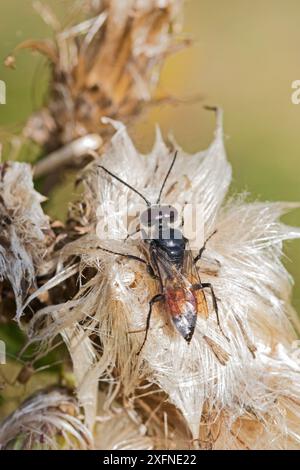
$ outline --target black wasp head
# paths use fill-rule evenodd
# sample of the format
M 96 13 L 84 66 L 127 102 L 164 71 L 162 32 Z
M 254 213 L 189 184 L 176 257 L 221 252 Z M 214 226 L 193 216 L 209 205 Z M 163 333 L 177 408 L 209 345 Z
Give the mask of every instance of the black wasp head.
M 148 226 L 146 227 L 155 226 L 164 226 L 175 222 L 178 218 L 178 211 L 173 206 L 169 205 L 152 205 L 141 214 L 140 218 L 140 222 L 142 226 Z

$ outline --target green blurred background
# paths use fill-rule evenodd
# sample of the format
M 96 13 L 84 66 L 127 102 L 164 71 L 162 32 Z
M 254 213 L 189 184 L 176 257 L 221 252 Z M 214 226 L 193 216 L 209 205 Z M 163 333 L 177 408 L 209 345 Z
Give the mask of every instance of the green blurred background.
M 163 71 L 160 90 L 181 97 L 188 97 L 201 93 L 203 100 L 192 105 L 160 106 L 140 121 L 134 131 L 134 138 L 143 150 L 148 149 L 153 139 L 153 123 L 158 122 L 166 135 L 171 130 L 180 144 L 188 150 L 193 151 L 207 146 L 211 140 L 214 126 L 214 117 L 203 109 L 203 103 L 221 105 L 225 112 L 225 128 L 228 155 L 233 167 L 234 176 L 233 191 L 248 190 L 254 199 L 300 201 L 299 178 L 300 164 L 299 160 L 300 140 L 299 135 L 300 107 L 291 103 L 291 82 L 300 78 L 300 0 L 187 0 L 184 12 L 184 34 L 194 38 L 194 46 L 170 58 Z M 18 54 L 16 71 L 5 69 L 2 64 L 4 59 L 19 42 L 28 38 L 40 38 L 50 36 L 51 32 L 32 8 L 32 0 L 1 0 L 0 5 L 0 78 L 7 83 L 7 106 L 0 106 L 0 125 L 8 125 L 9 131 L 16 131 L 31 112 L 39 107 L 47 88 L 48 71 L 44 60 L 39 56 L 25 51 Z M 295 278 L 294 303 L 300 312 L 300 242 L 287 243 L 287 267 Z M 64 187 L 60 187 L 48 209 L 52 215 L 61 215 L 66 207 L 61 203 L 70 196 L 72 186 L 66 181 L 69 195 Z M 43 0 L 63 17 L 70 0 Z M 286 217 L 287 222 L 300 226 L 300 210 Z M 28 147 L 22 157 L 30 162 L 37 153 Z M 0 130 L 0 138 L 5 138 L 5 132 Z

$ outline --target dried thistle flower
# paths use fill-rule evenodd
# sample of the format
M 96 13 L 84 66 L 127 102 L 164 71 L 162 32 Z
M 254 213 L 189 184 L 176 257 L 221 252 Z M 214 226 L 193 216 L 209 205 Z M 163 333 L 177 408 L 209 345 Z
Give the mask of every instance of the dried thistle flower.
M 99 406 L 94 435 L 95 448 L 99 450 L 151 450 L 154 446 L 152 440 L 147 435 L 147 427 L 143 424 L 139 415 L 134 410 L 126 409 L 118 404 L 117 403 L 113 403 L 110 410 L 104 411 L 103 407 L 105 407 L 106 395 L 102 393 L 98 396 Z
M 262 348 L 257 355 L 257 360 L 253 365 L 247 386 L 240 389 L 241 395 L 228 407 L 220 408 L 206 405 L 203 410 L 199 434 L 199 447 L 205 449 L 260 450 L 276 450 L 299 449 L 300 445 L 299 419 L 300 415 L 299 386 L 299 349 L 285 347 L 279 343 L 274 350 L 266 347 L 264 352 Z
M 2 422 L 0 428 L 0 449 L 27 450 L 61 450 L 65 449 L 69 450 L 76 449 L 86 450 L 92 447 L 93 443 L 93 437 L 81 421 L 79 408 L 74 399 L 65 391 L 61 389 L 56 389 L 52 390 L 47 390 L 38 393 L 24 402 L 16 411 Z
M 17 48 L 29 48 L 39 51 L 48 58 L 52 66 L 52 75 L 48 106 L 30 118 L 24 130 L 25 135 L 50 150 L 55 149 L 87 134 L 99 134 L 103 137 L 110 135 L 109 129 L 101 124 L 101 117 L 108 116 L 126 122 L 139 114 L 144 104 L 153 101 L 153 93 L 159 77 L 159 70 L 167 56 L 176 49 L 174 38 L 175 20 L 182 2 L 181 0 L 108 0 L 96 3 L 85 1 L 78 4 L 85 14 L 85 20 L 62 29 L 59 25 L 58 20 L 43 7 L 39 8 L 41 15 L 55 30 L 55 41 L 26 41 Z
M 102 172 L 94 164 L 85 173 L 85 191 L 83 198 L 86 214 L 85 221 L 87 234 L 66 246 L 61 253 L 62 259 L 81 258 L 77 268 L 82 274 L 88 267 L 92 273 L 88 278 L 81 276 L 81 287 L 75 298 L 65 304 L 47 307 L 36 314 L 29 325 L 29 337 L 41 340 L 49 339 L 64 330 L 73 338 L 79 328 L 89 347 L 94 347 L 93 356 L 85 362 L 86 372 L 82 385 L 101 378 L 111 384 L 108 399 L 109 403 L 122 390 L 123 398 L 132 399 L 143 382 L 155 384 L 181 412 L 187 422 L 195 446 L 217 448 L 256 447 L 273 448 L 299 447 L 300 442 L 297 424 L 300 412 L 296 379 L 300 362 L 291 356 L 291 345 L 296 339 L 296 316 L 290 304 L 291 279 L 281 262 L 283 240 L 300 237 L 300 230 L 286 226 L 279 221 L 280 216 L 299 204 L 248 202 L 244 195 L 224 201 L 231 179 L 231 169 L 225 154 L 220 111 L 215 138 L 206 151 L 188 155 L 178 148 L 178 158 L 165 188 L 164 202 L 168 204 L 202 203 L 206 239 L 216 228 L 218 233 L 209 241 L 200 269 L 202 282 L 212 282 L 219 302 L 219 313 L 223 329 L 230 341 L 221 334 L 209 297 L 209 318 L 199 318 L 190 346 L 167 325 L 163 304 L 154 311 L 147 341 L 140 356 L 136 355 L 143 339 L 149 300 L 157 290 L 156 282 L 134 261 L 104 252 L 100 247 L 140 256 L 145 255 L 142 243 L 130 238 L 125 242 L 115 240 L 123 237 L 127 227 L 117 224 L 129 207 L 119 203 L 125 194 L 130 209 L 141 203 L 137 195 Z M 117 130 L 104 156 L 99 161 L 154 202 L 157 197 L 157 191 L 170 163 L 170 151 L 158 133 L 153 150 L 147 157 L 136 150 L 123 125 L 113 122 Z M 110 222 L 114 241 L 100 240 L 97 234 L 97 226 L 105 227 Z M 65 268 L 42 289 L 50 288 L 69 276 L 70 268 Z M 251 436 L 251 422 L 263 437 L 261 442 L 256 434 Z M 220 432 L 213 431 L 209 424 L 220 422 Z
M 17 309 L 17 319 L 23 301 L 28 292 L 29 288 L 34 286 L 37 272 L 42 269 L 41 265 L 49 246 L 53 241 L 53 234 L 50 227 L 49 219 L 43 212 L 41 205 L 45 198 L 34 190 L 31 167 L 26 163 L 8 162 L 0 165 L 0 226 L 1 230 L 0 237 L 0 283 L 7 279 L 13 288 Z

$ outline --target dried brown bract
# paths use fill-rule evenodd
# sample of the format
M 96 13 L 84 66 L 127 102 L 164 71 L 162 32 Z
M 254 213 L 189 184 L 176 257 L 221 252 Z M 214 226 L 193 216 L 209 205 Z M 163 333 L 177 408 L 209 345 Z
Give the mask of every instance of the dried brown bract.
M 176 22 L 181 0 L 114 0 L 99 2 L 81 2 L 85 15 L 84 20 L 62 29 L 57 25 L 57 21 L 49 20 L 48 11 L 40 10 L 41 15 L 56 28 L 54 41 L 26 41 L 18 48 L 28 48 L 39 51 L 47 57 L 52 66 L 52 74 L 48 106 L 30 118 L 24 131 L 27 136 L 51 150 L 55 149 L 89 133 L 99 133 L 104 137 L 111 134 L 111 130 L 101 123 L 101 117 L 106 116 L 127 122 L 138 115 L 146 104 L 151 102 L 159 77 L 159 71 L 167 56 L 179 47 L 174 38 L 178 26 Z

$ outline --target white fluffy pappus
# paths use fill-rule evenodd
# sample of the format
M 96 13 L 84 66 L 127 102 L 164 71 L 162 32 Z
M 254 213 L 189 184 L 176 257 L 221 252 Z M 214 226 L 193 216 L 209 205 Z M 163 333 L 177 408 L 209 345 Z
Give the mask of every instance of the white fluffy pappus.
M 74 399 L 63 389 L 43 390 L 27 400 L 2 422 L 0 428 L 0 449 L 45 450 L 76 449 L 87 450 L 93 446 L 93 437 L 88 430 L 83 424 L 79 415 L 80 410 Z
M 127 409 L 115 403 L 113 403 L 109 410 L 105 410 L 106 394 L 102 392 L 98 394 L 98 411 L 94 433 L 94 445 L 97 450 L 145 450 L 143 449 L 151 450 L 154 446 L 152 441 L 147 435 L 147 428 L 141 421 L 141 419 L 135 411 L 131 409 Z
M 299 359 L 295 348 L 297 317 L 290 303 L 292 281 L 281 261 L 283 240 L 300 238 L 300 229 L 289 227 L 280 222 L 280 216 L 299 204 L 248 202 L 243 195 L 224 201 L 231 181 L 231 168 L 227 160 L 223 140 L 222 114 L 219 110 L 215 139 L 206 151 L 188 155 L 176 145 L 178 156 L 163 193 L 162 202 L 169 204 L 201 203 L 203 210 L 205 239 L 218 230 L 209 241 L 199 265 L 200 280 L 213 285 L 218 301 L 220 321 L 227 338 L 220 332 L 209 291 L 206 295 L 210 314 L 206 320 L 199 315 L 190 345 L 170 326 L 163 302 L 154 308 L 147 341 L 140 355 L 136 354 L 143 340 L 149 301 L 160 285 L 151 278 L 142 263 L 104 252 L 100 247 L 141 257 L 146 255 L 142 240 L 117 241 L 127 228 L 113 224 L 112 241 L 99 240 L 97 227 L 121 220 L 129 207 L 119 204 L 125 194 L 130 210 L 142 202 L 139 196 L 98 168 L 100 163 L 139 191 L 154 203 L 173 154 L 163 141 L 158 131 L 154 148 L 148 156 L 137 151 L 122 124 L 111 121 L 117 131 L 104 155 L 84 172 L 85 188 L 83 200 L 88 210 L 86 223 L 88 233 L 64 247 L 61 260 L 80 256 L 78 269 L 93 268 L 95 273 L 89 278 L 81 277 L 81 287 L 75 299 L 62 305 L 47 307 L 36 314 L 28 327 L 31 338 L 48 339 L 66 328 L 73 336 L 73 347 L 82 345 L 83 334 L 89 349 L 98 337 L 94 355 L 85 363 L 80 388 L 84 390 L 84 384 L 104 380 L 110 383 L 109 402 L 121 391 L 125 397 L 132 397 L 143 380 L 155 384 L 167 394 L 169 401 L 180 410 L 189 426 L 196 448 L 296 448 L 300 446 L 299 420 Z M 49 288 L 68 276 L 67 268 L 50 281 Z M 252 436 L 245 422 L 252 429 L 261 426 L 259 435 Z M 218 432 L 210 430 L 212 415 L 214 424 L 219 422 Z M 46 321 L 41 329 L 42 318 Z
M 43 212 L 41 205 L 45 198 L 34 189 L 31 166 L 25 163 L 11 162 L 0 163 L 0 282 L 5 279 L 9 281 L 14 292 L 17 309 L 16 319 L 20 318 L 20 309 L 30 287 L 35 286 L 35 279 L 53 235 L 50 227 L 49 218 Z

